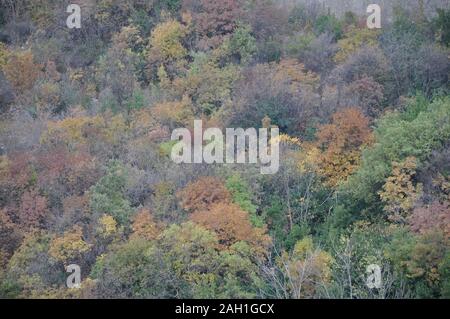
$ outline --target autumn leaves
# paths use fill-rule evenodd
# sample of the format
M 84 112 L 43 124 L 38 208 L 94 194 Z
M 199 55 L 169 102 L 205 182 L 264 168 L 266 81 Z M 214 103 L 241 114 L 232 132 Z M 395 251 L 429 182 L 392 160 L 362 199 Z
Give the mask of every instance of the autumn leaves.
M 189 185 L 177 194 L 180 199 L 184 209 L 190 212 L 190 219 L 217 234 L 219 241 L 219 247 L 226 248 L 240 241 L 245 241 L 251 244 L 253 248 L 260 254 L 264 253 L 270 242 L 270 238 L 265 233 L 265 228 L 254 227 L 251 223 L 248 212 L 244 211 L 238 204 L 233 203 L 232 196 L 220 179 L 213 177 L 204 177 Z

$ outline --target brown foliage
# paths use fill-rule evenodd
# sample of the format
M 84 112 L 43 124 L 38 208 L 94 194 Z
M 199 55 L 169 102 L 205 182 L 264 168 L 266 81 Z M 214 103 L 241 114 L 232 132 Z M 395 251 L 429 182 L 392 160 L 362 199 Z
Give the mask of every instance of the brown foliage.
M 201 0 L 201 9 L 192 16 L 198 33 L 203 37 L 199 44 L 200 48 L 217 47 L 221 42 L 224 36 L 231 34 L 236 26 L 237 20 L 241 12 L 239 5 L 237 0 L 224 0 L 220 1 L 212 0 Z
M 332 123 L 320 127 L 318 134 L 318 143 L 322 148 L 326 147 L 329 153 L 338 153 L 346 151 L 350 151 L 358 148 L 372 138 L 370 129 L 368 128 L 369 121 L 361 112 L 358 108 L 347 108 L 340 112 L 335 113 L 332 119 Z
M 57 146 L 40 152 L 36 157 L 36 166 L 39 171 L 38 181 L 40 186 L 45 189 L 51 186 L 57 191 L 64 192 L 68 192 L 72 194 L 81 194 L 85 191 L 97 181 L 100 173 L 96 165 L 94 158 L 90 155 L 85 147 L 81 147 L 77 150 L 69 151 L 66 147 Z
M 384 96 L 384 89 L 382 85 L 377 82 L 372 78 L 367 76 L 363 76 L 363 77 L 353 82 L 348 86 L 348 90 L 347 94 L 350 96 L 356 97 L 356 101 L 357 105 L 361 105 L 365 114 L 370 117 L 374 118 L 380 115 L 381 111 L 381 104 L 383 100 Z
M 9 57 L 8 62 L 3 68 L 5 75 L 9 81 L 19 93 L 21 93 L 32 88 L 35 82 L 40 75 L 42 66 L 34 63 L 33 58 L 33 54 L 29 51 L 25 51 L 27 52 L 13 54 Z
M 8 260 L 12 255 L 14 251 L 19 245 L 22 237 L 20 233 L 16 226 L 11 220 L 5 209 L 0 209 L 0 269 L 6 264 Z
M 249 215 L 238 206 L 234 204 L 226 203 L 218 203 L 211 206 L 209 210 L 197 211 L 191 215 L 191 220 L 201 225 L 207 229 L 213 231 L 217 234 L 221 248 L 225 248 L 229 247 L 235 243 L 241 241 L 245 241 L 251 244 L 258 253 L 264 253 L 270 241 L 270 237 L 266 235 L 264 229 L 253 227 L 249 219 Z
M 328 184 L 334 186 L 343 181 L 352 173 L 359 164 L 362 146 L 371 142 L 373 137 L 369 125 L 369 121 L 358 108 L 348 108 L 333 115 L 332 123 L 320 127 L 318 132 L 316 145 L 322 152 L 318 161 L 321 173 L 328 179 Z
M 193 122 L 193 110 L 192 102 L 188 96 L 184 95 L 180 101 L 165 102 L 156 104 L 152 109 L 155 117 L 161 123 L 170 126 L 168 127 L 186 126 Z
M 21 199 L 21 203 L 18 214 L 19 222 L 22 228 L 27 229 L 38 228 L 42 226 L 45 222 L 45 218 L 48 212 L 47 203 L 47 199 L 44 197 L 39 195 L 38 191 L 35 189 L 31 189 L 33 190 L 27 191 L 23 194 Z
M 161 227 L 154 220 L 149 210 L 144 208 L 136 215 L 133 222 L 132 227 L 133 232 L 132 237 L 137 237 L 144 238 L 147 240 L 153 240 L 157 238 L 161 231 Z
M 450 203 L 448 202 L 444 203 L 434 202 L 429 205 L 415 208 L 412 214 L 408 219 L 411 230 L 415 232 L 423 234 L 429 231 L 436 230 L 440 230 L 444 233 L 447 238 L 450 238 Z
M 19 188 L 23 188 L 27 186 L 30 182 L 30 178 L 32 175 L 32 170 L 30 164 L 32 161 L 32 156 L 27 153 L 13 153 L 8 156 L 8 160 L 9 164 L 8 168 L 9 172 L 9 176 L 8 180 L 13 181 L 14 187 Z
M 83 196 L 76 196 L 76 195 L 65 197 L 62 202 L 63 208 L 63 220 L 67 225 L 76 223 L 84 219 L 88 218 L 89 208 L 89 198 L 86 192 Z
M 227 203 L 231 202 L 231 196 L 229 192 L 225 187 L 222 181 L 216 177 L 201 177 L 195 182 L 189 184 L 182 190 L 177 193 L 177 196 L 181 202 L 182 208 L 190 212 L 208 209 L 212 205 L 216 203 Z
M 284 31 L 288 17 L 288 10 L 274 1 L 260 0 L 254 0 L 249 3 L 251 10 L 245 14 L 244 18 L 251 26 L 256 38 L 261 39 L 268 39 L 273 36 Z

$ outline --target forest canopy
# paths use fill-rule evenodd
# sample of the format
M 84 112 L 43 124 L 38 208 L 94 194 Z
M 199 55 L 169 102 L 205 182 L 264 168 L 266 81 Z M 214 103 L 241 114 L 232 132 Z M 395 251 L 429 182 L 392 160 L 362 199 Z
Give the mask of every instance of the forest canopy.
M 81 28 L 66 27 L 68 1 L 34 0 L 0 1 L 0 298 L 450 298 L 450 9 L 446 1 L 431 7 L 420 0 L 410 1 L 407 7 L 383 2 L 382 29 L 368 29 L 366 11 L 345 11 L 308 1 L 247 0 L 73 0 L 81 9 Z M 277 174 L 261 175 L 258 165 L 175 164 L 171 159 L 171 131 L 180 127 L 191 129 L 195 119 L 201 119 L 205 128 L 279 128 L 280 164 Z M 67 265 L 79 265 L 82 283 L 78 289 L 67 289 Z M 367 266 L 376 264 L 381 268 L 381 286 L 372 289 L 366 284 Z

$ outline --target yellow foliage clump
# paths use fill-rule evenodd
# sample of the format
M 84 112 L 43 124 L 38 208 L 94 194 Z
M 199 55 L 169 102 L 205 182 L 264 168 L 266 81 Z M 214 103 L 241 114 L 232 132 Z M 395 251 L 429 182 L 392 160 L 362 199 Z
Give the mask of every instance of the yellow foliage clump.
M 160 82 L 160 88 L 167 91 L 170 90 L 172 84 L 170 80 L 163 64 L 161 64 L 158 69 L 157 74 L 158 78 Z
M 161 227 L 154 220 L 149 210 L 147 209 L 143 209 L 135 216 L 132 228 L 133 232 L 132 237 L 138 237 L 143 238 L 147 240 L 153 240 L 157 238 L 161 232 Z
M 97 115 L 92 117 L 82 114 L 74 114 L 74 116 L 57 121 L 48 121 L 47 131 L 41 136 L 41 143 L 50 143 L 63 142 L 70 147 L 74 147 L 79 144 L 87 144 L 98 140 L 102 140 L 107 143 L 112 144 L 118 143 L 127 132 L 128 128 L 126 121 L 123 115 L 119 114 L 106 119 L 102 116 Z
M 99 116 L 90 117 L 86 116 L 78 116 L 76 117 L 71 117 L 64 119 L 60 121 L 49 121 L 47 131 L 42 135 L 41 142 L 43 143 L 52 141 L 54 139 L 60 139 L 67 142 L 67 144 L 86 143 L 86 138 L 83 133 L 85 127 L 104 127 L 105 123 L 103 119 Z
M 208 116 L 219 110 L 225 106 L 231 103 L 231 97 L 234 83 L 240 77 L 238 68 L 234 65 L 229 65 L 225 67 L 220 67 L 219 63 L 213 56 L 208 58 L 191 68 L 184 77 L 176 77 L 172 82 L 170 88 L 175 96 L 181 96 L 188 95 L 195 103 L 195 113 L 201 113 Z
M 414 185 L 413 180 L 416 173 L 416 157 L 408 157 L 402 163 L 394 162 L 391 176 L 387 178 L 386 182 L 383 187 L 383 190 L 379 192 L 381 199 L 385 204 L 384 210 L 391 215 L 389 217 L 392 221 L 399 222 L 404 222 L 406 217 L 411 213 L 415 203 L 420 198 L 422 191 L 422 185 L 420 184 Z
M 344 62 L 349 56 L 363 46 L 370 46 L 372 47 L 377 45 L 377 38 L 379 33 L 377 30 L 373 30 L 365 28 L 360 29 L 353 29 L 348 33 L 347 33 L 346 37 L 338 41 L 339 50 L 336 54 L 334 58 L 335 62 L 340 63 Z
M 81 226 L 75 225 L 71 230 L 67 231 L 61 236 L 55 238 L 51 241 L 49 251 L 50 256 L 51 256 L 57 260 L 66 263 L 81 257 L 83 253 L 89 252 L 91 245 L 84 241 Z
M 276 261 L 278 267 L 282 269 L 289 281 L 287 288 L 291 298 L 305 298 L 314 296 L 318 285 L 329 283 L 331 279 L 331 267 L 334 261 L 331 255 L 324 251 L 314 247 L 311 237 L 307 237 L 297 242 L 291 254 L 284 252 Z
M 141 108 L 143 109 L 132 110 L 131 115 L 130 128 L 135 136 L 145 136 L 151 131 L 159 128 L 158 123 L 155 118 L 152 111 L 148 108 Z
M 60 88 L 56 83 L 52 82 L 46 82 L 39 86 L 39 93 L 38 98 L 36 103 L 37 105 L 37 109 L 41 112 L 51 111 L 51 108 L 59 104 L 60 98 Z
M 324 125 L 319 128 L 315 145 L 320 151 L 317 161 L 318 172 L 326 178 L 326 183 L 330 186 L 335 186 L 341 182 L 345 182 L 350 174 L 352 174 L 359 165 L 361 156 L 361 148 L 365 145 L 372 143 L 373 139 L 372 133 L 369 127 L 369 121 L 358 108 L 348 108 L 334 114 L 331 124 Z
M 117 232 L 117 222 L 112 216 L 105 214 L 99 219 L 99 225 L 97 229 L 97 233 L 98 233 L 103 237 L 109 237 L 113 235 Z
M 319 148 L 312 143 L 306 142 L 305 141 L 302 145 L 302 150 L 299 154 L 298 168 L 300 172 L 302 172 L 317 171 L 318 169 L 319 161 L 321 152 L 320 152 Z
M 9 173 L 10 161 L 6 155 L 1 155 L 0 158 L 0 179 L 5 180 L 9 175 Z
M 327 178 L 326 184 L 332 186 L 336 186 L 341 182 L 346 180 L 348 176 L 352 174 L 356 170 L 360 163 L 361 156 L 361 152 L 358 150 L 354 150 L 346 153 L 337 154 L 333 154 L 330 156 L 319 156 L 319 160 L 321 158 L 325 161 L 320 161 L 319 168 L 320 173 Z
M 164 102 L 156 105 L 153 109 L 154 114 L 157 119 L 164 124 L 189 126 L 189 124 L 192 124 L 194 115 L 193 114 L 193 108 L 192 103 L 190 99 L 187 95 L 184 95 L 181 101 Z
M 187 32 L 187 28 L 180 23 L 175 20 L 169 20 L 156 26 L 152 32 L 150 38 L 150 46 L 151 48 L 149 52 L 150 57 L 155 54 L 159 55 L 163 61 L 171 61 L 176 60 L 182 58 L 187 54 L 187 50 L 182 46 L 181 40 L 186 36 Z
M 42 66 L 38 64 L 34 63 L 34 59 L 33 54 L 29 51 L 22 52 L 11 53 L 8 58 L 7 63 L 3 67 L 3 71 L 5 75 L 8 80 L 14 87 L 19 93 L 21 93 L 32 88 L 41 73 Z
M 106 124 L 106 126 L 102 132 L 102 134 L 105 138 L 106 142 L 110 143 L 111 144 L 115 144 L 119 142 L 123 135 L 127 132 L 128 128 L 125 117 L 121 114 L 116 114 L 118 115 L 112 116 L 113 117 L 107 119 Z
M 302 145 L 302 144 L 299 138 L 290 136 L 286 134 L 281 134 L 276 138 L 275 137 L 274 142 L 280 142 L 278 143 L 283 144 L 301 147 Z
M 311 71 L 307 71 L 302 63 L 295 59 L 285 59 L 274 65 L 276 71 L 274 79 L 276 81 L 282 81 L 288 80 L 291 84 L 291 90 L 294 92 L 307 88 L 313 88 L 319 84 L 319 76 Z
M 5 66 L 7 62 L 8 55 L 7 46 L 0 42 L 0 71 L 2 70 L 3 66 Z
M 311 71 L 306 71 L 305 66 L 296 59 L 282 59 L 279 63 L 275 65 L 276 69 L 275 80 L 285 78 L 286 76 L 290 78 L 293 88 L 295 88 L 300 85 L 307 85 L 314 86 L 319 84 L 319 76 Z
M 439 173 L 436 178 L 433 179 L 433 186 L 437 187 L 440 191 L 440 195 L 438 196 L 442 197 L 442 201 L 446 201 L 450 202 L 450 176 L 445 176 Z
M 144 40 L 141 38 L 140 33 L 138 28 L 134 26 L 126 26 L 121 29 L 121 31 L 113 36 L 113 40 L 114 46 L 118 49 L 123 50 L 127 50 L 136 49 L 140 47 L 144 44 Z

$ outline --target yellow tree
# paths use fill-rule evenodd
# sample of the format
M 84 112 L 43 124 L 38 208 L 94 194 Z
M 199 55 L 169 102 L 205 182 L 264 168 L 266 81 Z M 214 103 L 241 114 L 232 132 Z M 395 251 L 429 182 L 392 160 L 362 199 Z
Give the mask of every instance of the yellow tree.
M 160 123 L 171 126 L 186 126 L 192 124 L 194 116 L 192 103 L 190 99 L 187 95 L 184 95 L 182 99 L 178 101 L 165 102 L 159 103 L 153 107 L 153 111 L 155 118 L 159 120 Z
M 159 53 L 161 58 L 165 61 L 170 60 L 174 60 L 182 58 L 187 54 L 187 50 L 182 45 L 181 41 L 187 33 L 187 28 L 180 23 L 175 20 L 170 20 L 157 25 L 151 34 L 150 41 L 151 48 L 149 54 L 155 53 Z
M 27 90 L 31 89 L 38 78 L 41 72 L 42 66 L 38 64 L 34 63 L 34 59 L 33 54 L 29 51 L 22 52 L 15 52 L 9 55 L 7 62 L 3 67 L 3 71 L 6 77 L 9 81 L 20 94 Z
M 358 28 L 354 28 L 347 32 L 344 38 L 338 41 L 338 46 L 339 50 L 335 55 L 334 59 L 337 63 L 341 63 L 345 61 L 349 56 L 355 52 L 364 45 L 373 47 L 377 45 L 377 38 L 378 34 L 377 30 L 373 30 L 365 28 L 360 29 Z
M 391 176 L 387 178 L 382 191 L 379 192 L 382 202 L 385 204 L 384 209 L 389 215 L 389 219 L 396 222 L 404 222 L 406 217 L 408 217 L 412 211 L 414 205 L 420 197 L 422 192 L 422 185 L 420 184 L 414 185 L 414 177 L 416 173 L 416 157 L 408 157 L 402 162 L 394 162 Z
M 5 64 L 6 66 L 7 61 L 8 53 L 6 45 L 4 45 L 1 41 L 0 44 L 0 72 Z
M 239 241 L 246 241 L 251 245 L 257 254 L 264 255 L 268 246 L 270 243 L 270 237 L 265 234 L 265 229 L 261 228 L 253 227 L 250 221 L 248 213 L 242 210 L 239 206 L 235 204 L 220 202 L 210 206 L 210 208 L 206 210 L 200 210 L 191 214 L 191 220 L 207 229 L 216 233 L 219 240 L 219 244 L 222 249 L 228 248 Z
M 321 287 L 326 286 L 331 280 L 331 267 L 334 261 L 330 254 L 314 246 L 312 239 L 310 237 L 306 237 L 296 243 L 291 253 L 284 252 L 276 258 L 275 263 L 272 267 L 263 270 L 273 282 L 273 286 L 278 290 L 282 291 L 285 297 L 297 299 L 304 298 L 312 298 L 317 296 L 317 290 Z
M 105 214 L 100 218 L 99 219 L 99 224 L 97 228 L 97 232 L 101 237 L 106 238 L 110 237 L 116 233 L 117 231 L 117 223 L 115 219 L 111 216 L 107 214 Z
M 319 171 L 326 179 L 326 183 L 331 186 L 335 186 L 341 182 L 346 181 L 349 175 L 352 174 L 359 164 L 361 156 L 361 150 L 363 146 L 372 143 L 373 137 L 369 125 L 369 121 L 358 108 L 348 108 L 333 115 L 332 124 L 322 125 L 319 129 L 315 146 L 321 151 L 317 160 Z
M 271 63 L 271 66 L 275 68 L 275 73 L 274 80 L 282 82 L 287 82 L 290 84 L 293 94 L 306 90 L 311 90 L 319 85 L 319 76 L 311 71 L 307 71 L 302 63 L 295 59 L 284 59 L 277 63 Z
M 133 233 L 132 234 L 132 238 L 137 238 L 135 237 L 144 238 L 148 240 L 153 240 L 157 238 L 161 232 L 161 226 L 154 221 L 153 217 L 148 209 L 144 208 L 135 216 L 132 226 Z
M 50 244 L 49 253 L 53 258 L 66 264 L 79 258 L 85 253 L 91 249 L 91 245 L 86 242 L 83 238 L 82 228 L 77 225 L 71 229 L 65 232 L 62 236 L 58 236 L 53 239 Z
M 161 65 L 170 69 L 178 70 L 183 69 L 186 62 L 184 59 L 188 53 L 182 42 L 185 37 L 188 33 L 188 27 L 175 20 L 171 19 L 157 25 L 153 30 L 150 36 L 148 53 L 147 55 L 147 59 L 151 68 L 150 71 L 152 76 L 157 73 Z

